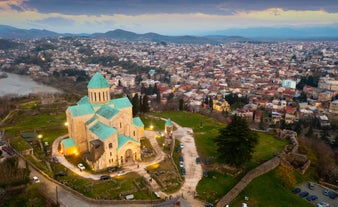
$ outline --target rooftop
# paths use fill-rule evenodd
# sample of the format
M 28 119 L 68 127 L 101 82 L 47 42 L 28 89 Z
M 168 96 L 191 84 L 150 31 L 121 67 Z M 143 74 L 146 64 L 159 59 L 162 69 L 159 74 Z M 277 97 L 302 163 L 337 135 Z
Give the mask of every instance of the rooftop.
M 105 88 L 109 87 L 109 83 L 107 81 L 101 74 L 97 72 L 91 79 L 88 84 L 87 87 L 88 89 L 92 89 L 95 88 L 93 89 Z
M 108 138 L 115 133 L 116 133 L 116 129 L 112 127 L 106 125 L 101 122 L 98 122 L 91 127 L 88 129 L 92 132 L 98 137 L 102 140 L 104 140 Z

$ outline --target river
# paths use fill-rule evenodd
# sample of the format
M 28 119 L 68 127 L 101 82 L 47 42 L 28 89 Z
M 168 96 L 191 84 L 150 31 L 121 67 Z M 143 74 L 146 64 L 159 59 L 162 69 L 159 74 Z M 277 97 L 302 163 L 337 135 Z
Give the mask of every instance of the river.
M 0 97 L 2 97 L 6 95 L 23 96 L 28 95 L 32 93 L 38 94 L 45 93 L 58 93 L 62 92 L 52 87 L 38 83 L 31 79 L 29 76 L 19 75 L 11 73 L 7 73 L 9 77 L 5 78 L 1 78 L 0 81 Z

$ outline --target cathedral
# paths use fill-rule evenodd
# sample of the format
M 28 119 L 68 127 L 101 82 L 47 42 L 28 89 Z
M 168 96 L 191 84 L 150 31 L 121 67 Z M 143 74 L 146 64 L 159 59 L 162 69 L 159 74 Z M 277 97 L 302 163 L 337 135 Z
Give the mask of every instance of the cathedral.
M 121 166 L 131 162 L 141 160 L 140 138 L 144 137 L 144 125 L 140 117 L 132 117 L 132 105 L 127 97 L 112 99 L 110 97 L 110 87 L 106 79 L 100 73 L 96 73 L 91 79 L 88 84 L 88 95 L 81 98 L 75 106 L 69 106 L 66 111 L 68 127 L 68 138 L 61 141 L 61 151 L 66 155 L 78 154 L 82 156 L 90 167 L 95 171 L 101 170 L 110 167 L 119 165 Z

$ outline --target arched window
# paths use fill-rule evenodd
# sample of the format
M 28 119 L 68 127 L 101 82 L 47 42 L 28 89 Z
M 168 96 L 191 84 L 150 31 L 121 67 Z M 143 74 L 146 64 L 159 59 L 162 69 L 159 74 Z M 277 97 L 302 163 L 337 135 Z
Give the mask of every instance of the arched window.
M 122 128 L 122 123 L 120 121 L 120 128 Z
M 109 148 L 112 148 L 113 147 L 112 143 L 109 143 Z
M 110 156 L 112 156 L 112 152 L 110 152 Z
M 134 132 L 136 131 L 133 131 L 133 135 L 134 137 L 136 133 Z

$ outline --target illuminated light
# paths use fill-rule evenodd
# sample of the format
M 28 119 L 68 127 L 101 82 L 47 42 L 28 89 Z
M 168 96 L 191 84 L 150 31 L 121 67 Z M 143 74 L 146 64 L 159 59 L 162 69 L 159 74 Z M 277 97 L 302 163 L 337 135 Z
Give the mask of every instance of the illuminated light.
M 77 155 L 79 154 L 77 150 L 74 150 L 73 153 L 75 156 L 79 156 Z
M 68 122 L 66 122 L 65 121 L 64 126 L 68 126 Z
M 43 138 L 43 136 L 44 135 L 40 134 L 37 136 L 39 139 Z
M 160 164 L 158 163 L 151 165 L 147 168 L 153 169 L 157 169 L 158 168 Z
M 150 125 L 150 129 L 153 130 L 154 126 L 152 125 Z

